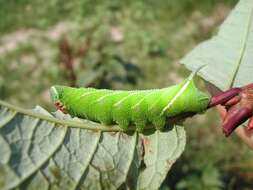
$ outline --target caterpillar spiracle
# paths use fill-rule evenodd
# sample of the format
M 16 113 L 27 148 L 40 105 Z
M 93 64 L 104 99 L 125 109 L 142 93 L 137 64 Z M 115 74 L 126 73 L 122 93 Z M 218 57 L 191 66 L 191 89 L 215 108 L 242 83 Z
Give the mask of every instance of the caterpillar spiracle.
M 137 131 L 142 132 L 148 124 L 150 124 L 159 130 L 165 128 L 167 120 L 183 113 L 199 113 L 206 110 L 209 102 L 209 97 L 205 94 L 197 89 L 194 83 L 193 78 L 196 72 L 195 72 L 182 82 L 180 84 L 160 89 L 142 90 L 133 90 L 129 91 L 125 90 L 116 90 L 87 88 L 75 88 L 57 85 L 51 87 L 50 91 L 53 102 L 62 111 L 68 113 L 73 116 L 90 120 L 106 125 L 118 124 L 123 130 L 127 130 L 130 125 L 135 126 Z

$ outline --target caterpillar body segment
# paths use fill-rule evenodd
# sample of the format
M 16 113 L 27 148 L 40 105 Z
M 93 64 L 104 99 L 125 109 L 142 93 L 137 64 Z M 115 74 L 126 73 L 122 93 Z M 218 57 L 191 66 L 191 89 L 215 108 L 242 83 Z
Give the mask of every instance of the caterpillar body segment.
M 201 92 L 195 87 L 192 77 L 190 77 L 180 84 L 165 88 L 148 90 L 136 90 L 130 91 L 87 88 L 74 88 L 63 86 L 53 86 L 50 91 L 54 103 L 63 110 L 71 115 L 101 123 L 107 125 L 118 124 L 123 130 L 127 130 L 130 125 L 136 126 L 136 131 L 142 131 L 148 124 L 152 124 L 156 129 L 163 129 L 167 120 L 182 113 L 192 112 L 193 113 L 198 113 L 207 109 L 209 98 L 208 96 Z

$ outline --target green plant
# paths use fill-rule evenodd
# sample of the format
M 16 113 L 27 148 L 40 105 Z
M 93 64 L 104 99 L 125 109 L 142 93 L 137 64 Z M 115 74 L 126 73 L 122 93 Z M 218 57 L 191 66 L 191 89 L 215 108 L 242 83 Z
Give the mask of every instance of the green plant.
M 15 12 L 12 17 L 0 23 L 1 29 L 5 33 L 26 26 L 42 28 L 46 29 L 48 26 L 61 20 L 62 14 L 62 10 L 68 13 L 66 17 L 72 16 L 71 21 L 77 18 L 80 20 L 88 18 L 92 20 L 99 12 L 105 18 L 109 18 L 105 23 L 111 23 L 114 17 L 110 15 L 119 15 L 117 24 L 124 34 L 124 41 L 120 43 L 106 44 L 111 47 L 109 52 L 114 52 L 125 60 L 130 61 L 138 65 L 144 75 L 145 79 L 138 84 L 133 86 L 123 85 L 125 89 L 152 88 L 166 86 L 170 83 L 176 83 L 186 72 L 175 64 L 176 60 L 192 47 L 200 40 L 206 39 L 214 30 L 206 30 L 201 24 L 203 19 L 212 19 L 212 10 L 215 16 L 217 5 L 217 1 L 208 1 L 210 8 L 206 8 L 206 1 L 169 1 L 168 3 L 173 9 L 171 16 L 162 1 L 156 1 L 159 3 L 152 4 L 137 2 L 131 4 L 127 2 L 122 7 L 121 3 L 106 3 L 96 6 L 91 3 L 85 4 L 84 0 L 82 5 L 88 5 L 83 7 L 90 8 L 90 11 L 83 10 L 79 3 L 66 3 L 60 2 L 57 12 L 53 5 L 58 3 L 51 3 L 51 9 L 48 9 L 48 4 L 43 1 L 38 7 L 44 7 L 42 12 L 35 8 L 28 12 L 24 11 L 23 6 L 16 11 L 10 10 L 0 12 L 4 19 L 8 12 Z M 187 122 L 187 129 L 188 139 L 187 148 L 178 163 L 177 170 L 173 168 L 166 183 L 171 184 L 169 189 L 175 189 L 177 185 L 172 183 L 172 177 L 176 178 L 177 184 L 186 179 L 187 183 L 190 184 L 190 179 L 195 179 L 202 184 L 202 176 L 206 166 L 210 164 L 219 174 L 214 178 L 222 181 L 225 189 L 235 189 L 252 188 L 249 178 L 242 178 L 243 175 L 242 166 L 231 172 L 234 164 L 249 162 L 252 155 L 244 145 L 235 137 L 229 142 L 222 137 L 216 128 L 202 127 L 204 126 L 217 125 L 219 124 L 214 112 L 207 112 L 207 117 L 197 117 L 197 120 L 191 120 Z M 44 90 L 55 83 L 70 84 L 63 76 L 62 71 L 57 64 L 51 64 L 57 62 L 58 50 L 57 52 L 58 42 L 50 42 L 50 46 L 43 46 L 49 42 L 38 36 L 36 37 L 41 39 L 39 43 L 41 49 L 37 49 L 36 57 L 39 57 L 39 61 L 41 68 L 37 67 L 37 71 L 31 75 L 21 71 L 16 74 L 16 80 L 12 74 L 20 65 L 24 71 L 29 67 L 25 65 L 26 61 L 23 56 L 27 52 L 18 50 L 11 56 L 1 55 L 0 72 L 0 92 L 1 98 L 17 103 L 29 106 L 37 102 L 44 105 L 52 104 L 41 98 Z M 65 139 L 57 134 L 46 136 L 42 139 L 50 139 L 54 144 L 56 135 L 63 143 L 57 144 L 59 148 L 55 147 L 55 154 L 50 157 L 42 167 L 35 169 L 33 175 L 24 179 L 20 187 L 32 188 L 37 183 L 39 187 L 46 186 L 53 181 L 52 187 L 62 186 L 66 187 L 66 184 L 62 185 L 64 181 L 74 187 L 81 172 L 77 175 L 72 172 L 75 164 L 65 164 L 71 162 L 79 152 L 86 153 L 90 147 L 84 146 L 86 150 L 73 149 L 74 145 L 80 143 L 74 140 L 79 138 L 79 134 L 84 135 L 82 131 L 69 129 Z M 93 184 L 98 181 L 104 183 L 94 187 L 109 187 L 104 182 L 112 182 L 116 181 L 116 177 L 108 179 L 108 177 L 113 175 L 107 171 L 113 171 L 114 167 L 106 167 L 116 159 L 110 159 L 110 153 L 106 154 L 107 148 L 103 149 L 104 145 L 109 147 L 113 139 L 100 137 L 98 145 L 100 153 L 98 155 L 96 150 L 84 173 L 85 182 L 92 178 L 97 179 Z M 11 122 L 14 127 L 4 126 L 1 130 L 8 128 L 14 130 L 5 130 L 6 133 L 0 134 L 9 134 L 10 149 L 7 145 L 1 146 L 1 167 L 4 168 L 3 163 L 11 157 L 12 163 L 21 163 L 22 159 L 16 160 L 11 156 L 15 155 L 19 158 L 28 158 L 19 151 L 14 147 L 23 147 L 28 141 L 29 137 L 20 135 L 22 140 L 12 141 L 12 139 L 18 138 L 19 133 L 15 130 L 20 129 L 20 126 L 14 124 L 20 119 L 25 118 L 22 130 L 26 132 L 20 134 L 29 134 L 24 126 L 28 126 L 26 122 L 30 117 L 19 113 Z M 145 162 L 150 164 L 146 171 L 147 178 L 143 182 L 154 184 L 156 176 L 150 180 L 152 171 L 157 169 L 164 168 L 164 164 L 159 168 L 154 160 L 159 160 L 163 157 L 152 158 L 152 162 L 150 162 L 150 157 L 146 155 Z M 38 144 L 36 142 L 45 142 L 40 139 L 41 134 L 48 134 L 52 128 L 39 128 L 32 136 L 34 146 L 29 149 L 28 153 L 33 153 Z M 90 55 L 84 58 L 85 65 L 92 60 L 97 57 L 98 49 L 94 48 Z M 131 185 L 132 179 L 128 178 L 121 174 L 121 179 L 114 183 L 118 185 L 123 181 L 128 181 Z M 105 170 L 98 170 L 97 164 L 101 157 L 108 162 L 100 167 Z M 45 52 L 40 50 L 49 50 L 54 56 L 47 60 L 43 57 Z M 41 120 L 37 118 L 31 122 L 31 126 L 34 126 L 36 121 L 45 126 L 48 120 Z M 156 151 L 157 149 L 146 149 L 140 153 L 154 154 L 159 155 Z M 53 147 L 43 143 L 37 149 L 47 150 Z M 153 142 L 152 147 L 158 144 L 159 148 L 161 142 L 152 135 Z M 142 162 L 139 166 L 135 158 L 132 163 L 137 163 L 138 167 L 143 169 L 147 165 Z M 245 59 L 251 55 L 244 52 L 243 60 L 241 65 L 246 64 Z M 3 107 L 1 114 L 5 116 L 8 115 L 6 107 Z M 120 133 L 116 133 L 116 138 L 123 138 L 131 136 L 125 136 Z M 77 62 L 74 68 L 78 71 L 83 71 Z M 114 153 L 121 149 L 115 145 L 112 149 Z M 20 174 L 23 167 L 15 167 L 16 171 Z M 27 81 L 22 85 L 18 85 L 17 80 Z M 227 60 L 215 60 L 214 63 L 221 63 Z M 128 170 L 138 175 L 138 169 L 134 170 Z M 229 55 L 234 55 L 240 51 L 240 47 L 238 51 L 234 51 Z M 205 184 L 204 188 L 212 187 L 212 184 Z M 203 87 L 203 83 L 198 80 L 198 86 Z M 124 157 L 128 150 L 123 153 L 118 155 Z M 64 176 L 69 176 L 71 180 L 65 180 Z M 228 4 L 220 3 L 228 9 Z M 0 7 L 4 7 L 9 4 L 3 3 Z M 19 13 L 23 13 L 28 16 L 22 17 Z M 232 59 L 228 62 L 234 63 L 236 59 Z M 165 169 L 163 178 L 169 170 Z M 20 18 L 18 23 L 15 19 L 16 16 Z M 107 36 L 101 33 L 95 36 Z M 82 77 L 80 77 L 80 86 L 82 86 Z M 124 183 L 120 188 L 124 189 L 126 187 Z M 188 189 L 191 185 L 187 185 L 183 187 Z M 217 23 L 211 26 L 212 29 L 218 24 Z M 239 66 L 240 70 L 244 70 L 243 66 Z M 87 138 L 86 142 L 94 142 Z M 223 188 L 216 184 L 215 188 Z M 243 28 L 239 23 L 237 28 Z M 233 41 L 236 35 L 228 41 Z M 246 50 L 251 45 L 248 42 Z M 170 72 L 171 70 L 176 71 L 177 74 Z M 116 85 L 111 85 L 115 88 L 120 88 Z M 70 138 L 74 133 L 76 138 Z M 171 147 L 166 144 L 161 147 Z M 16 177 L 8 179 L 15 181 Z M 247 19 L 240 19 L 244 23 Z M 229 73 L 227 69 L 223 74 Z M 73 30 L 68 35 L 73 35 Z M 32 86 L 29 81 L 34 81 Z M 95 6 L 97 12 L 93 12 Z M 155 13 L 146 10 L 154 10 Z M 170 138 L 164 138 L 164 142 Z M 237 35 L 238 39 L 243 36 Z M 240 39 L 237 44 L 241 45 Z M 50 18 L 46 15 L 53 15 Z M 86 144 L 81 140 L 82 145 Z M 113 138 L 114 133 L 110 133 Z M 26 149 L 22 149 L 24 154 Z M 130 164 L 132 169 L 134 164 Z M 160 177 L 159 185 L 162 181 Z M 145 187 L 150 187 L 148 183 Z M 210 54 L 211 50 L 206 51 Z M 142 147 L 141 142 L 138 146 Z M 13 6 L 19 5 L 13 3 Z M 4 118 L 0 121 L 6 121 Z M 60 158 L 66 158 L 64 161 Z M 159 162 L 160 165 L 165 162 Z M 122 172 L 117 170 L 118 174 Z M 135 176 L 130 173 L 129 176 Z M 83 185 L 77 185 L 78 188 Z M 92 12 L 95 14 L 87 14 Z M 218 23 L 222 20 L 222 16 Z M 18 64 L 15 60 L 19 60 Z M 68 150 L 71 154 L 67 154 Z M 43 158 L 38 152 L 38 159 L 39 155 Z M 30 154 L 34 158 L 34 154 Z M 56 167 L 48 167 L 52 165 Z M 250 165 L 247 169 L 251 169 Z M 60 170 L 54 169 L 58 167 Z M 97 38 L 94 38 L 95 43 Z M 149 5 L 151 9 L 147 8 Z

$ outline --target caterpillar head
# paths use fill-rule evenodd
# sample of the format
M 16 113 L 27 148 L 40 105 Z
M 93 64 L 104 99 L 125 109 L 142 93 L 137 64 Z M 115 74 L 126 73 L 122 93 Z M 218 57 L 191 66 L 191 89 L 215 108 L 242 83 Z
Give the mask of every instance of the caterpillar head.
M 63 113 L 67 113 L 64 105 L 61 101 L 61 99 L 63 92 L 63 87 L 61 86 L 53 86 L 50 88 L 50 92 L 51 98 L 53 102 L 57 109 L 63 112 Z

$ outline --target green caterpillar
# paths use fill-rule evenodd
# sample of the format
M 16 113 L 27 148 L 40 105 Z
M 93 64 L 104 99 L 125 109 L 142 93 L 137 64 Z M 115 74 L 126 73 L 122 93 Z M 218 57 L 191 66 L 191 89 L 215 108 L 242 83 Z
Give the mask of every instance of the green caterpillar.
M 209 98 L 207 95 L 198 90 L 194 84 L 193 78 L 196 72 L 191 74 L 188 78 L 181 83 L 167 88 L 147 90 L 135 90 L 131 91 L 88 88 L 74 88 L 63 86 L 53 86 L 50 90 L 51 96 L 56 106 L 61 110 L 70 114 L 70 115 L 98 122 L 107 125 L 118 124 L 123 130 L 127 130 L 130 125 L 136 126 L 136 130 L 140 132 L 149 124 L 153 125 L 157 129 L 163 129 L 167 120 L 183 113 L 197 113 L 202 112 L 207 109 Z

